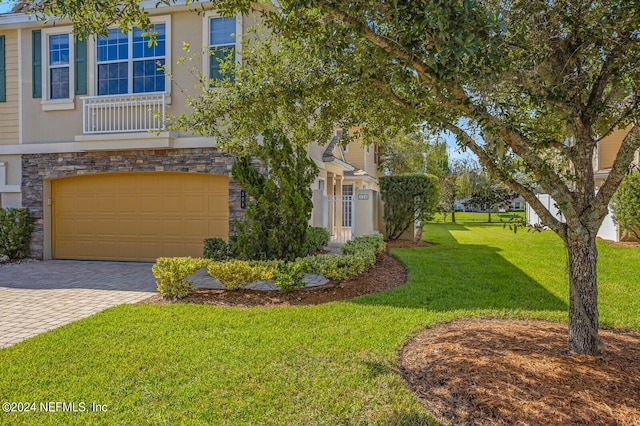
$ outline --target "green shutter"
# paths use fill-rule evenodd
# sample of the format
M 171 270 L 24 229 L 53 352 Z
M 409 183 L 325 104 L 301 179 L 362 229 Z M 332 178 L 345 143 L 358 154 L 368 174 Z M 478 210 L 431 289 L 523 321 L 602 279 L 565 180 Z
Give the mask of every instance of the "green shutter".
M 86 55 L 87 57 L 86 39 L 81 39 L 75 38 L 75 95 L 87 95 L 87 74 Z
M 0 34 L 0 102 L 6 102 L 6 77 L 5 62 L 6 64 L 5 57 L 5 36 Z
M 42 98 L 42 62 L 41 58 L 42 54 L 41 49 L 41 30 L 33 30 L 32 33 L 32 98 Z

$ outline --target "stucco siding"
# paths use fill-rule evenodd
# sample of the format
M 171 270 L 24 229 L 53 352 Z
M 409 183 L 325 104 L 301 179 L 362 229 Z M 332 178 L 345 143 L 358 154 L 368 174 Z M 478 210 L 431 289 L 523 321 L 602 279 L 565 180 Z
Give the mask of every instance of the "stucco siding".
M 206 59 L 206 49 L 202 49 L 206 42 L 203 25 L 207 22 L 205 17 L 185 8 L 159 8 L 151 11 L 152 21 L 155 17 L 160 20 L 169 16 L 170 30 L 166 59 L 172 78 L 166 81 L 166 92 L 171 96 L 167 100 L 166 112 L 168 116 L 186 113 L 186 95 L 198 95 L 201 90 L 199 85 L 197 73 L 202 70 Z M 23 127 L 23 143 L 29 144 L 74 142 L 76 136 L 83 135 L 83 122 L 82 99 L 86 95 L 74 95 L 72 109 L 50 111 L 43 109 L 43 99 L 47 102 L 47 87 L 43 80 L 42 98 L 33 98 L 32 93 L 32 32 L 33 28 L 23 29 L 22 46 L 22 59 L 23 109 L 25 120 Z M 87 87 L 89 96 L 96 95 L 97 87 L 96 42 L 94 37 L 87 42 Z M 255 25 L 256 18 L 252 15 L 242 17 L 243 33 L 247 33 L 249 27 Z M 7 121 L 13 124 L 16 137 L 18 133 L 17 118 L 18 106 L 14 106 L 15 119 L 2 117 L 0 123 Z M 15 77 L 17 82 L 17 48 L 14 48 Z M 176 133 L 178 137 L 190 136 L 188 132 L 180 131 Z M 53 26 L 43 25 L 43 46 L 46 35 L 44 31 Z M 183 57 L 187 59 L 184 64 L 177 64 L 178 59 Z M 43 67 L 45 67 L 46 52 L 42 51 Z M 190 45 L 189 51 L 183 50 L 184 42 Z M 15 98 L 17 102 L 17 83 L 15 83 Z M 16 141 L 6 142 L 0 138 L 0 143 L 17 143 Z M 11 133 L 5 132 L 5 137 Z
M 374 163 L 375 157 L 375 147 L 373 144 L 368 146 L 368 151 L 366 146 L 365 149 L 364 169 L 368 174 L 372 176 L 377 177 L 377 166 L 375 162 Z
M 43 98 L 34 98 L 32 90 L 33 76 L 33 66 L 32 32 L 35 28 L 23 29 L 21 40 L 22 79 L 23 83 L 22 98 L 23 115 L 22 132 L 23 137 L 22 143 L 26 144 L 35 143 L 52 143 L 73 141 L 74 136 L 82 132 L 82 117 L 81 102 L 78 96 L 75 96 L 75 109 L 58 111 L 43 111 L 42 101 L 47 95 L 47 88 L 43 83 L 42 90 Z M 43 63 L 46 58 L 43 51 Z M 52 26 L 48 25 L 44 29 Z

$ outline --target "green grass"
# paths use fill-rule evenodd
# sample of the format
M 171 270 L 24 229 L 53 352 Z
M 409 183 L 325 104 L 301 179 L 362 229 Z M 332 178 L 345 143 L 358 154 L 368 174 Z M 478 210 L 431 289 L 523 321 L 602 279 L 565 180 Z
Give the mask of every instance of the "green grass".
M 489 214 L 485 212 L 456 212 L 455 214 L 457 223 L 489 223 Z M 508 222 L 513 217 L 525 218 L 525 211 L 511 211 L 507 212 L 491 212 L 491 223 L 495 223 Z M 441 223 L 445 222 L 445 218 L 441 213 L 436 213 L 435 217 L 431 223 Z M 451 222 L 451 214 L 446 214 L 446 222 Z
M 424 236 L 436 245 L 417 249 L 400 249 L 393 251 L 409 268 L 408 284 L 392 290 L 347 301 L 307 307 L 268 308 L 228 308 L 188 305 L 132 305 L 115 307 L 0 351 L 0 400 L 5 401 L 67 401 L 107 404 L 107 413 L 51 413 L 39 412 L 0 414 L 0 424 L 271 424 L 275 425 L 340 424 L 432 424 L 432 419 L 405 387 L 393 367 L 400 347 L 421 328 L 456 318 L 483 315 L 542 318 L 566 321 L 568 292 L 565 280 L 564 252 L 560 241 L 553 233 L 512 233 L 498 225 L 443 224 L 426 226 Z M 640 329 L 640 277 L 637 271 L 640 260 L 639 248 L 616 247 L 600 244 L 600 314 L 604 326 Z

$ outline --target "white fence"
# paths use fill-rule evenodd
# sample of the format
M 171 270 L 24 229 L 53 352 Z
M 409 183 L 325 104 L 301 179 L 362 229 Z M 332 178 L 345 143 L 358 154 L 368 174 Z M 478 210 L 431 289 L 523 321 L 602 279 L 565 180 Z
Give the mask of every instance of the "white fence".
M 326 203 L 327 221 L 326 226 L 329 230 L 331 235 L 331 241 L 338 242 L 345 242 L 352 239 L 354 235 L 354 218 L 355 214 L 354 210 L 355 206 L 353 200 L 353 195 L 332 195 L 325 198 Z
M 620 238 L 619 237 L 618 226 L 613 219 L 613 218 L 610 208 L 608 213 L 605 217 L 599 230 L 597 236 L 603 239 L 618 242 Z M 537 197 L 552 215 L 556 216 L 561 222 L 566 222 L 564 217 L 557 207 L 554 201 L 549 194 L 538 194 Z M 530 225 L 542 225 L 542 221 L 538 215 L 527 202 L 526 209 L 526 222 Z
M 165 120 L 166 98 L 164 93 L 158 94 L 145 94 L 83 97 L 83 134 L 109 133 L 138 132 L 152 130 L 163 130 Z
M 565 222 L 565 218 L 557 207 L 554 201 L 549 194 L 538 194 L 537 197 L 540 201 L 547 209 L 551 214 L 557 218 L 562 222 Z M 542 225 L 542 221 L 538 215 L 531 206 L 527 202 L 526 207 L 526 220 L 527 224 L 532 225 Z

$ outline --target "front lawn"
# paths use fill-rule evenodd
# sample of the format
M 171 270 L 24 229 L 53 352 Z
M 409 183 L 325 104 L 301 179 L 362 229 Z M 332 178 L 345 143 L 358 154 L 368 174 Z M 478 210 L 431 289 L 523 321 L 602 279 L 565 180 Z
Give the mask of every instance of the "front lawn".
M 394 370 L 397 354 L 404 342 L 424 326 L 461 317 L 479 315 L 496 315 L 566 320 L 568 290 L 565 281 L 564 252 L 560 241 L 553 233 L 512 233 L 498 225 L 459 224 L 427 224 L 423 237 L 435 245 L 422 248 L 393 250 L 409 269 L 408 285 L 349 301 L 314 306 L 274 308 L 229 308 L 195 305 L 132 305 L 116 307 L 0 351 L 0 393 L 2 401 L 70 402 L 107 405 L 107 411 L 82 413 L 46 412 L 0 413 L 0 424 L 263 424 L 286 425 L 319 424 L 431 424 L 428 412 L 414 398 Z M 636 272 L 640 261 L 640 249 L 600 244 L 600 313 L 603 326 L 640 329 L 640 277 Z
M 461 223 L 488 223 L 489 217 L 489 213 L 485 212 L 467 212 L 457 211 L 455 214 L 456 222 Z M 502 223 L 500 222 L 508 223 L 513 218 L 525 219 L 526 217 L 525 211 L 521 210 L 516 211 L 500 212 L 491 212 L 491 223 Z M 447 212 L 446 217 L 440 213 L 436 213 L 434 219 L 430 222 L 435 223 L 451 222 L 451 214 Z

